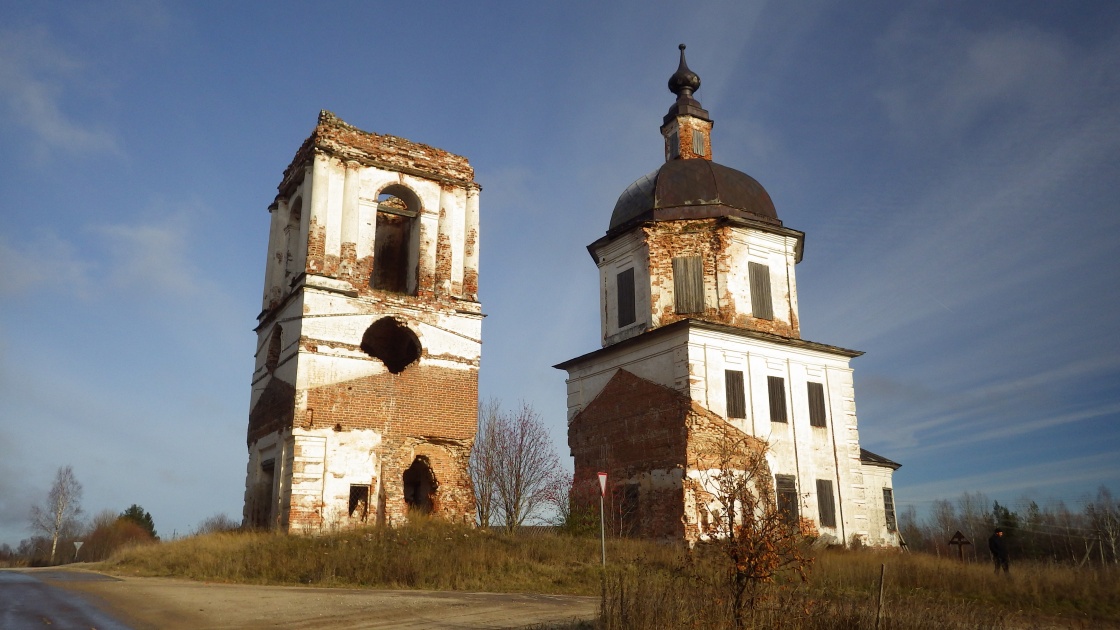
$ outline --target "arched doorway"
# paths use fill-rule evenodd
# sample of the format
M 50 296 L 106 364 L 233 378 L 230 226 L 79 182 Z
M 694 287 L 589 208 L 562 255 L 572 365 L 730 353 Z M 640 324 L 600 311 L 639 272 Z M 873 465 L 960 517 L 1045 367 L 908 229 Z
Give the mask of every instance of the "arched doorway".
M 404 472 L 403 477 L 404 496 L 410 512 L 415 511 L 422 514 L 430 514 L 434 509 L 434 498 L 438 485 L 427 457 L 421 455 L 416 457 L 411 466 Z

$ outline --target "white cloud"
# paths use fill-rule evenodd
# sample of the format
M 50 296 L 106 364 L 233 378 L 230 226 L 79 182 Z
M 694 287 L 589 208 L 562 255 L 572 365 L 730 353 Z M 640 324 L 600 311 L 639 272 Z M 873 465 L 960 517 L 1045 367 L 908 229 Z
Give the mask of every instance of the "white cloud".
M 72 244 L 49 232 L 18 245 L 10 242 L 4 235 L 0 235 L 0 269 L 5 270 L 0 276 L 0 295 L 21 293 L 41 288 L 57 289 L 65 286 L 79 296 L 86 296 L 91 265 L 78 256 Z
M 7 117 L 31 133 L 37 154 L 56 149 L 65 153 L 113 153 L 118 151 L 117 141 L 114 135 L 105 129 L 89 124 L 66 112 L 65 96 L 74 86 L 75 78 L 83 68 L 81 63 L 71 57 L 42 29 L 0 31 L 0 105 L 7 110 Z
M 172 294 L 187 298 L 196 296 L 206 290 L 190 257 L 190 251 L 202 255 L 202 250 L 191 242 L 191 225 L 184 212 L 165 215 L 156 221 L 136 224 L 120 224 L 97 226 L 93 230 L 103 238 L 110 253 L 109 279 L 117 286 L 130 289 L 141 288 L 160 294 Z

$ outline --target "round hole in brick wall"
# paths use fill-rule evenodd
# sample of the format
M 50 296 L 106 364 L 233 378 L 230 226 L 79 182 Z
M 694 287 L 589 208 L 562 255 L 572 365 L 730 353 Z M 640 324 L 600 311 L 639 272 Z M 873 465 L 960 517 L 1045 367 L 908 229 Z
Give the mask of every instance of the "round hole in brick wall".
M 420 358 L 422 350 L 419 340 L 413 331 L 393 317 L 385 317 L 373 323 L 365 332 L 362 339 L 361 349 L 369 355 L 382 361 L 391 373 L 398 374 Z

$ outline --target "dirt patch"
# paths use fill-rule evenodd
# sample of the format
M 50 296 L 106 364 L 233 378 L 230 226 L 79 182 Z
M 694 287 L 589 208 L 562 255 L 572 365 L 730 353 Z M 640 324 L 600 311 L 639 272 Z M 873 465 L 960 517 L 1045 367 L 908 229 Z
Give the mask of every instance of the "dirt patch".
M 180 630 L 199 628 L 288 628 L 329 627 L 333 629 L 362 628 L 515 628 L 538 624 L 559 624 L 597 617 L 598 598 L 562 595 L 476 593 L 387 590 L 341 589 L 205 583 L 167 578 L 60 579 L 53 574 L 37 576 L 55 586 L 82 593 L 108 612 L 139 630 L 153 629 Z

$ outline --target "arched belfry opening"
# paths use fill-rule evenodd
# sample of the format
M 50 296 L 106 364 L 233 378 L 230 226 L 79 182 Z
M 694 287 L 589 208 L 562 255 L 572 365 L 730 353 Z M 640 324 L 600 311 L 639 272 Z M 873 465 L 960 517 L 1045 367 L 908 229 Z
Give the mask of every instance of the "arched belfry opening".
M 275 371 L 278 365 L 282 349 L 282 329 L 280 325 L 275 325 L 270 335 L 265 364 L 266 370 L 270 375 Z
M 403 474 L 404 497 L 410 512 L 415 511 L 422 514 L 429 514 L 435 509 L 434 498 L 438 485 L 427 457 L 420 455 L 415 458 L 412 464 Z
M 383 189 L 377 197 L 377 206 L 373 266 L 370 282 L 371 288 L 397 293 L 416 294 L 419 257 L 419 232 L 418 219 L 422 206 L 417 195 L 406 186 L 395 184 Z
M 381 360 L 389 371 L 394 374 L 400 374 L 407 367 L 418 360 L 422 353 L 422 347 L 416 334 L 407 326 L 393 317 L 384 317 L 374 322 L 364 333 L 360 348 L 370 356 Z
M 296 267 L 296 261 L 300 246 L 300 242 L 302 215 L 302 197 L 297 197 L 289 203 L 289 218 L 284 230 L 284 237 L 286 245 L 284 264 L 284 277 L 286 281 L 299 272 Z

